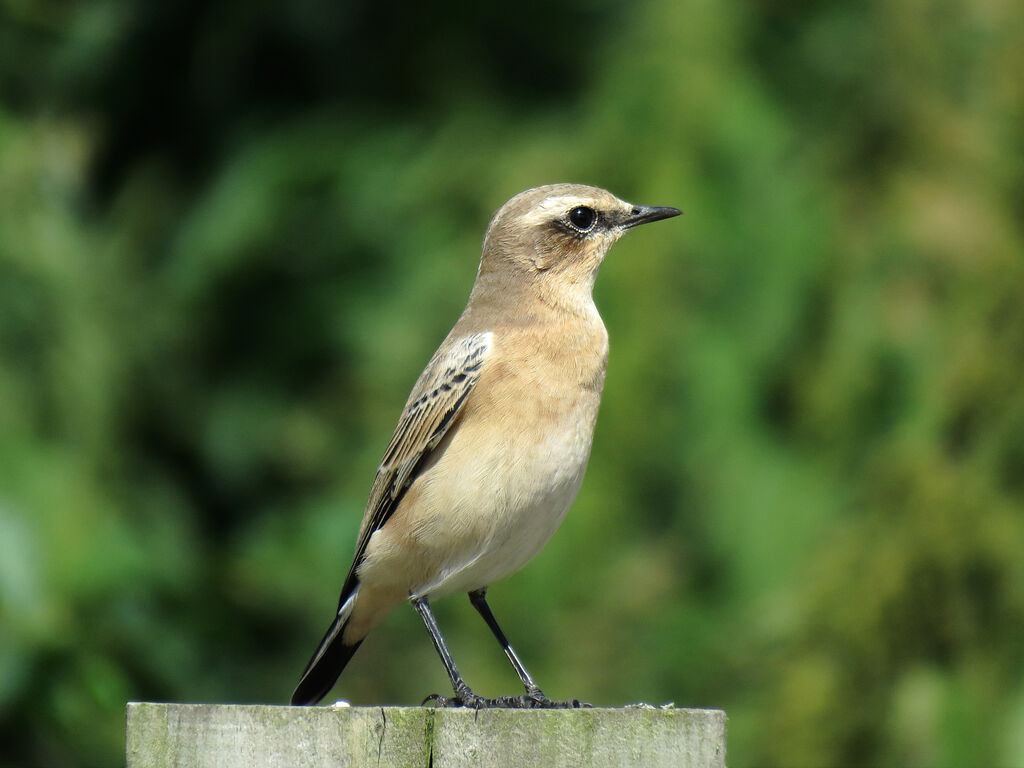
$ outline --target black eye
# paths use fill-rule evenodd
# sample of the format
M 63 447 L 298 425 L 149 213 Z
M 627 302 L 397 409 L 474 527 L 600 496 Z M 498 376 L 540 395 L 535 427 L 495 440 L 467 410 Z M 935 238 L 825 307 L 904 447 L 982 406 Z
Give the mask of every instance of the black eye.
M 590 230 L 595 224 L 597 217 L 596 212 L 591 208 L 584 206 L 578 206 L 571 210 L 569 214 L 569 220 L 572 225 L 579 230 L 585 232 Z

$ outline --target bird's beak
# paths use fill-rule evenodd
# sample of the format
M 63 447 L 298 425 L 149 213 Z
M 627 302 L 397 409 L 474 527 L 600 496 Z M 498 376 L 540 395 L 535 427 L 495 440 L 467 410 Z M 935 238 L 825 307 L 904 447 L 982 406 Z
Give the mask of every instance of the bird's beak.
M 634 206 L 630 212 L 625 216 L 621 224 L 624 229 L 632 228 L 638 225 L 656 221 L 680 215 L 683 212 L 673 207 L 641 206 Z

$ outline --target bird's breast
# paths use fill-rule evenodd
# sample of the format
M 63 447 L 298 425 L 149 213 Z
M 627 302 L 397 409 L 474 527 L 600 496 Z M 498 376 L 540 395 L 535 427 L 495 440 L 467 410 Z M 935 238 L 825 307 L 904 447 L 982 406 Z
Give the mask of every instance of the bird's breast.
M 580 487 L 589 457 L 607 363 L 607 334 L 595 311 L 589 320 L 521 327 L 493 334 L 492 344 L 478 379 L 452 425 L 406 493 L 389 524 L 372 536 L 359 574 L 364 580 L 385 583 L 401 593 L 439 595 L 480 588 L 518 570 L 544 546 L 563 520 Z
M 559 484 L 567 476 L 581 475 L 588 458 L 604 383 L 607 360 L 607 337 L 602 324 L 592 327 L 584 325 L 520 333 L 495 340 L 494 354 L 467 404 L 465 418 L 488 432 L 501 434 L 504 453 L 515 463 L 529 465 L 538 484 Z
M 519 569 L 543 547 L 561 523 L 580 488 L 590 453 L 607 360 L 607 338 L 602 327 L 584 339 L 580 331 L 561 337 L 495 339 L 495 347 L 448 440 L 444 441 L 438 461 L 417 481 L 416 500 L 419 538 L 424 545 L 442 541 L 445 565 L 423 589 L 436 594 L 482 587 Z

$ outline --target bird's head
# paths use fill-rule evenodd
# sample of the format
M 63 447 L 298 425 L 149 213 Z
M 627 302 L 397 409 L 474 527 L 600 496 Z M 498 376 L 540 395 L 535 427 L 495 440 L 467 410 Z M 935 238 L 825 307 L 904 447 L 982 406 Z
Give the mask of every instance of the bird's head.
M 479 275 L 507 276 L 520 283 L 525 272 L 531 281 L 556 282 L 591 288 L 598 269 L 610 247 L 629 229 L 637 225 L 679 215 L 680 211 L 674 208 L 638 206 L 619 199 L 604 189 L 576 184 L 553 184 L 527 190 L 510 199 L 494 215 L 486 232 Z

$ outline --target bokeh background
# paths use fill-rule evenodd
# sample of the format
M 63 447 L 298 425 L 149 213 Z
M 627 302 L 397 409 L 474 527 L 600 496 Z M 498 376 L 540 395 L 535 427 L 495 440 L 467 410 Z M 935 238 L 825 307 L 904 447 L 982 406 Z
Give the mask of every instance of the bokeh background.
M 547 693 L 611 706 L 640 701 L 727 709 L 731 766 L 1024 766 L 1024 6 L 1015 0 L 541 2 L 384 4 L 351 0 L 1 1 L 0 17 L 0 765 L 110 766 L 121 763 L 126 700 L 284 703 L 334 609 L 370 481 L 409 388 L 467 298 L 488 216 L 513 193 L 544 182 L 573 181 L 601 185 L 634 202 L 680 206 L 686 216 L 634 232 L 611 252 L 596 297 L 611 335 L 611 361 L 589 474 L 569 519 L 538 559 L 489 593 L 497 615 Z M 402 608 L 368 639 L 334 693 L 355 703 L 415 704 L 448 683 L 415 613 Z M 468 681 L 487 696 L 516 691 L 518 681 L 467 600 L 452 596 L 435 607 Z

